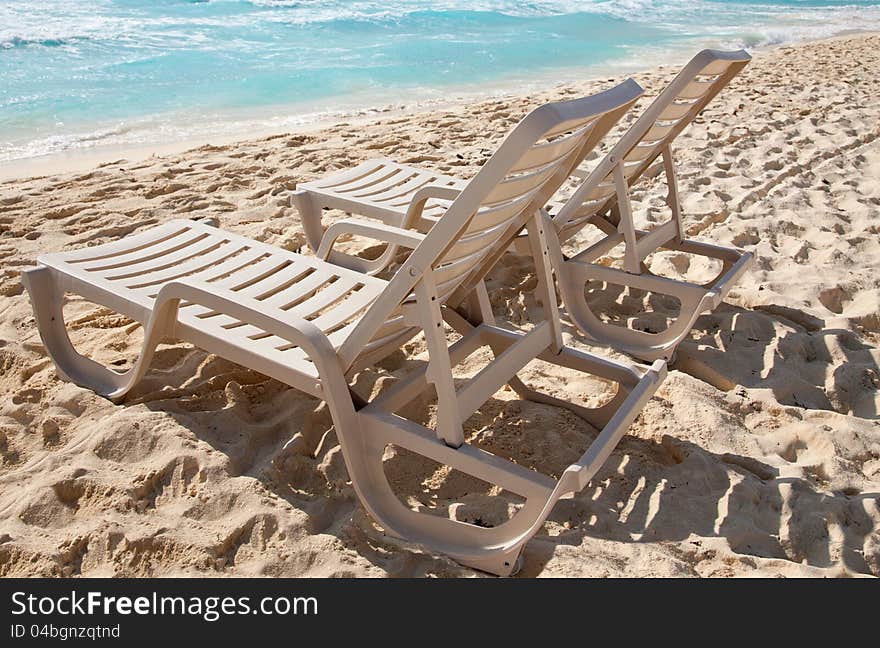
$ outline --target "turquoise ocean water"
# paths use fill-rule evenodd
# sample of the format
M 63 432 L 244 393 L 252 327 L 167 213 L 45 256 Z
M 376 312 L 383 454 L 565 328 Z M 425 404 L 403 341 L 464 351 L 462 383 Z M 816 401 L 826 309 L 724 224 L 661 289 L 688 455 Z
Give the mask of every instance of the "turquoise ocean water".
M 392 0 L 385 2 L 358 0 L 46 0 L 40 1 L 0 0 L 0 162 L 111 144 L 123 145 L 205 138 L 216 135 L 296 128 L 297 124 L 372 106 L 398 105 L 574 80 L 609 68 L 635 70 L 666 62 L 680 62 L 702 46 L 751 48 L 824 37 L 852 30 L 880 28 L 880 2 L 776 1 L 589 0 L 517 2 L 505 0 Z

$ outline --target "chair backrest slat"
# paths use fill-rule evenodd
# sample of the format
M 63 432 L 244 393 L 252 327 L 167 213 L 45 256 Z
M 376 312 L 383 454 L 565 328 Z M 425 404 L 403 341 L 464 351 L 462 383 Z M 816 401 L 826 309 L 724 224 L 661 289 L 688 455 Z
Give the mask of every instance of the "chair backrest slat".
M 554 161 L 534 170 L 505 179 L 494 188 L 485 199 L 484 205 L 493 205 L 513 200 L 529 192 L 551 177 L 557 170 L 557 165 Z
M 660 124 L 681 120 L 686 117 L 695 116 L 695 108 L 700 103 L 697 99 L 690 101 L 683 101 L 670 103 L 666 106 L 661 114 L 657 116 L 655 123 L 659 122 Z
M 697 77 L 692 81 L 682 90 L 677 95 L 680 100 L 696 100 L 701 98 L 712 90 L 714 84 L 718 76 L 708 76 L 702 75 Z
M 522 156 L 509 170 L 514 173 L 524 171 L 547 165 L 569 152 L 581 142 L 585 130 L 592 127 L 595 120 L 591 120 L 576 131 L 531 147 Z
M 654 123 L 644 137 L 642 142 L 656 142 L 667 137 L 671 131 L 675 128 L 675 123 L 662 123 L 658 121 Z

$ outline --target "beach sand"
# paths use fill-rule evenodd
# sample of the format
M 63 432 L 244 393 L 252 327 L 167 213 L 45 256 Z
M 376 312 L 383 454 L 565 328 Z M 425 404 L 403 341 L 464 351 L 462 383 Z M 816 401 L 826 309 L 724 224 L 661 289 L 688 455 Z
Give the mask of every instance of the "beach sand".
M 863 35 L 765 51 L 718 97 L 676 144 L 687 230 L 695 238 L 753 250 L 757 261 L 717 311 L 699 319 L 667 379 L 591 484 L 572 499 L 561 501 L 526 550 L 520 576 L 815 576 L 880 575 L 880 146 L 880 36 Z M 327 406 L 273 380 L 183 343 L 162 345 L 146 378 L 120 406 L 59 379 L 41 344 L 19 275 L 41 253 L 104 243 L 173 218 L 217 217 L 221 227 L 293 250 L 305 244 L 296 213 L 287 203 L 295 183 L 380 155 L 468 178 L 527 110 L 545 100 L 599 91 L 622 79 L 607 78 L 524 97 L 489 101 L 219 146 L 206 146 L 173 156 L 107 163 L 90 171 L 0 182 L 0 554 L 0 576 L 456 576 L 477 574 L 442 556 L 384 536 L 359 506 L 331 432 L 313 459 L 293 452 L 296 434 L 331 428 Z M 584 450 L 597 431 L 567 411 L 519 400 L 503 389 L 467 422 L 467 436 L 555 476 Z M 459 519 L 491 523 L 505 518 L 511 503 L 479 482 L 413 457 L 395 455 L 386 464 L 397 493 L 413 505 L 438 507 Z M 65 306 L 72 342 L 84 353 L 120 369 L 131 365 L 143 336 L 138 324 L 73 297 Z M 518 323 L 538 316 L 529 261 L 508 255 L 490 276 L 489 287 L 496 314 Z M 536 365 L 524 371 L 526 379 L 552 393 L 582 400 L 601 398 L 608 386 L 568 371 Z M 359 390 L 377 389 L 426 353 L 419 338 L 356 379 Z M 680 254 L 655 254 L 651 267 L 692 279 L 709 278 L 711 268 Z M 648 91 L 642 107 L 677 71 L 670 67 L 633 75 Z M 600 298 L 612 317 L 630 317 L 639 309 L 636 300 L 611 294 Z M 651 180 L 637 193 L 638 214 L 656 206 L 662 185 Z M 431 403 L 419 403 L 426 421 L 432 418 Z

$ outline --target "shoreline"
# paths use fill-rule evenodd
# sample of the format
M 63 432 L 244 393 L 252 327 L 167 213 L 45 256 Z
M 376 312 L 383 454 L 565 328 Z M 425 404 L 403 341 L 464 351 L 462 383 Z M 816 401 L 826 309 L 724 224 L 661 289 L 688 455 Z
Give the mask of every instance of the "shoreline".
M 274 108 L 260 107 L 269 121 L 273 118 L 304 118 L 303 123 L 294 128 L 269 127 L 253 129 L 253 124 L 231 120 L 227 124 L 241 123 L 241 127 L 219 135 L 188 137 L 178 141 L 128 144 L 110 144 L 58 152 L 0 162 L 0 185 L 31 178 L 82 172 L 116 163 L 134 163 L 149 159 L 181 154 L 206 146 L 225 146 L 239 142 L 270 139 L 287 135 L 311 134 L 331 128 L 341 122 L 362 127 L 386 119 L 407 118 L 476 103 L 518 98 L 529 92 L 543 93 L 568 89 L 576 85 L 597 83 L 602 77 L 652 75 L 685 63 L 697 50 L 669 49 L 670 61 L 649 67 L 623 62 L 598 64 L 581 68 L 561 68 L 568 76 L 576 75 L 578 71 L 585 71 L 584 80 L 552 82 L 552 70 L 533 81 L 502 82 L 491 90 L 478 91 L 469 86 L 453 86 L 447 89 L 454 99 L 431 98 L 424 101 L 399 104 L 373 104 L 360 107 L 346 107 L 339 111 L 328 110 L 290 114 L 279 117 L 276 110 L 284 110 L 283 105 Z M 830 37 L 769 45 L 748 49 L 754 58 L 767 56 L 780 49 L 805 47 L 814 44 L 854 38 L 868 38 L 878 35 L 880 31 L 849 30 Z

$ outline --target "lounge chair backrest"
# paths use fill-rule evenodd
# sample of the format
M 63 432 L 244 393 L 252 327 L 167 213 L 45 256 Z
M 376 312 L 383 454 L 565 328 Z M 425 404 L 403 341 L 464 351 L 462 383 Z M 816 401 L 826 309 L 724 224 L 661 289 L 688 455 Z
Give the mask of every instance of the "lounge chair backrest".
M 569 175 L 642 93 L 641 87 L 631 79 L 612 89 L 587 98 L 545 104 L 529 113 L 509 134 L 493 155 L 453 201 L 390 281 L 388 288 L 371 306 L 340 350 L 343 362 L 353 363 L 356 358 L 412 334 L 412 326 L 403 322 L 402 305 L 413 298 L 413 290 L 421 280 L 430 280 L 438 302 L 458 305 L 490 269 L 531 217 L 558 189 Z
M 613 148 L 585 179 L 578 189 L 554 217 L 560 241 L 564 241 L 583 227 L 594 215 L 606 213 L 618 203 L 618 189 L 614 174 L 621 171 L 628 187 L 633 186 L 662 153 L 668 150 L 672 141 L 695 119 L 706 106 L 752 59 L 744 50 L 729 52 L 704 49 L 694 57 L 644 112 Z M 671 153 L 667 152 L 666 163 L 671 165 Z

